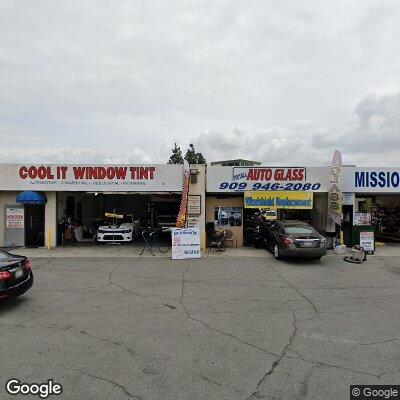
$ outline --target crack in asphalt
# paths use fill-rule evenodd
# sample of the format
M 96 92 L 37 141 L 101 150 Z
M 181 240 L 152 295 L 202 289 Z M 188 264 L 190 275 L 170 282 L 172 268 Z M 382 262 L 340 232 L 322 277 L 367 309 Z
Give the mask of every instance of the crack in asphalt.
M 290 349 L 291 352 L 298 355 L 298 357 L 295 357 L 286 355 L 286 358 L 300 360 L 308 363 L 315 364 L 326 367 L 340 369 L 357 374 L 363 375 L 370 376 L 380 379 L 384 372 L 377 374 L 367 372 L 353 369 L 351 368 L 342 366 L 337 364 L 333 364 L 307 358 L 303 356 L 300 352 Z
M 279 355 L 268 350 L 246 341 L 236 336 L 231 333 L 223 331 L 213 327 L 208 323 L 198 318 L 193 317 L 188 309 L 184 303 L 184 299 L 185 295 L 184 291 L 185 285 L 185 273 L 187 273 L 189 269 L 189 263 L 186 269 L 182 271 L 181 286 L 181 296 L 179 302 L 187 318 L 193 321 L 201 324 L 207 328 L 215 332 L 230 338 L 254 349 L 278 358 Z
M 396 337 L 394 337 L 394 338 L 382 341 L 380 341 L 365 343 L 359 342 L 358 345 L 363 346 L 370 346 L 375 345 L 388 343 L 396 341 L 400 339 Z
M 123 393 L 131 398 L 141 400 L 144 398 L 138 395 L 135 395 L 129 392 L 126 388 L 126 387 L 119 383 L 110 379 L 102 377 L 98 375 L 92 374 L 80 369 L 74 368 L 70 368 L 73 370 L 81 373 L 85 375 L 102 381 L 107 382 L 120 389 Z
M 294 285 L 288 280 L 279 273 L 279 271 L 270 264 L 268 262 L 264 261 L 266 265 L 272 269 L 278 276 L 281 279 L 290 287 L 294 290 L 310 305 L 313 310 L 314 314 L 315 314 L 313 319 L 315 319 L 319 314 L 319 310 L 318 308 L 311 299 L 304 294 L 301 290 Z
M 98 336 L 84 330 L 80 329 L 75 326 L 70 326 L 81 334 L 99 341 L 115 346 L 120 347 L 125 349 L 127 353 L 134 357 L 140 362 L 148 366 L 153 363 L 152 362 L 142 358 L 139 354 L 137 354 L 134 350 L 124 343 L 116 341 L 111 340 L 107 338 Z
M 67 331 L 72 329 L 81 334 L 95 340 L 125 349 L 127 353 L 136 358 L 140 362 L 144 364 L 148 367 L 153 363 L 143 358 L 127 345 L 124 343 L 116 341 L 103 337 L 96 335 L 72 325 L 60 326 L 62 325 L 48 325 L 43 327 L 51 329 L 55 329 L 63 331 Z
M 280 354 L 277 360 L 274 361 L 269 369 L 263 376 L 258 383 L 257 387 L 256 388 L 253 392 L 247 399 L 248 400 L 252 399 L 255 395 L 256 396 L 261 386 L 268 376 L 271 376 L 274 372 L 274 371 L 279 365 L 282 360 L 285 356 L 287 351 L 289 350 L 295 339 L 297 331 L 296 316 L 295 312 L 293 311 L 292 333 L 287 343 Z
M 139 293 L 130 289 L 128 289 L 118 283 L 113 281 L 113 275 L 122 264 L 121 260 L 113 269 L 113 270 L 108 273 L 108 285 L 117 287 L 120 289 L 124 292 L 131 295 L 138 297 L 159 299 L 160 300 L 178 300 L 177 298 L 173 298 L 166 296 L 159 296 L 148 294 Z
M 210 330 L 230 338 L 249 347 L 269 355 L 277 358 L 272 365 L 259 382 L 256 389 L 246 400 L 249 400 L 257 394 L 260 386 L 265 379 L 273 373 L 275 369 L 283 359 L 293 359 L 302 361 L 314 365 L 343 370 L 357 374 L 375 377 L 379 379 L 383 374 L 383 373 L 378 374 L 370 373 L 363 371 L 357 370 L 339 365 L 306 358 L 299 353 L 294 351 L 290 348 L 295 338 L 297 332 L 296 317 L 295 310 L 292 310 L 294 318 L 293 321 L 293 332 L 283 350 L 280 354 L 275 353 L 244 340 L 228 332 L 223 331 L 214 327 L 208 323 L 198 318 L 193 317 L 184 302 L 185 294 L 186 274 L 189 270 L 190 264 L 182 271 L 181 284 L 181 294 L 179 302 L 187 318 L 204 326 Z M 279 274 L 274 268 L 270 266 L 277 274 L 284 281 L 298 293 L 312 308 L 315 314 L 318 315 L 319 311 L 313 302 L 303 294 L 288 281 Z M 288 350 L 298 355 L 298 357 L 294 357 L 287 354 Z
M 296 309 L 286 310 L 293 313 L 293 331 L 288 341 L 282 351 L 278 354 L 256 345 L 238 337 L 231 333 L 216 328 L 209 323 L 197 317 L 193 316 L 193 311 L 186 305 L 185 298 L 185 287 L 187 284 L 186 275 L 189 271 L 190 265 L 189 263 L 186 268 L 182 270 L 180 297 L 176 297 L 187 319 L 202 325 L 212 331 L 232 339 L 251 348 L 276 358 L 260 380 L 255 390 L 247 399 L 251 399 L 260 395 L 258 393 L 264 381 L 275 372 L 275 375 L 279 374 L 275 370 L 284 359 L 299 360 L 312 365 L 310 373 L 305 376 L 300 387 L 300 394 L 306 398 L 308 391 L 308 382 L 315 368 L 322 367 L 339 369 L 356 374 L 371 376 L 379 379 L 387 372 L 383 372 L 378 374 L 361 371 L 344 366 L 315 360 L 302 355 L 301 353 L 291 349 L 291 347 L 296 337 L 297 330 L 296 319 Z M 299 300 L 293 300 L 293 303 L 305 302 L 309 310 L 313 312 L 313 319 L 317 318 L 323 311 L 324 307 L 319 307 L 297 287 L 282 275 L 276 267 L 263 260 L 287 286 L 278 286 L 281 287 L 290 287 L 300 296 Z M 125 292 L 138 297 L 153 297 L 158 299 L 162 299 L 162 297 L 137 293 L 126 288 L 114 281 L 113 276 L 123 262 L 119 262 L 115 266 L 108 274 L 108 285 L 114 286 Z M 72 328 L 82 334 L 97 340 L 116 346 L 122 346 L 129 353 L 139 358 L 139 360 L 143 361 L 136 353 L 125 344 L 95 335 L 74 326 Z M 118 387 L 129 397 L 138 399 L 142 399 L 140 396 L 129 393 L 125 387 L 117 382 L 77 369 L 74 370 L 93 378 L 102 380 Z M 375 342 L 357 343 L 361 346 L 370 346 L 388 343 L 400 340 L 397 336 L 390 339 Z M 68 330 L 72 327 L 69 325 L 63 327 L 54 325 L 47 328 L 54 329 Z M 340 289 L 344 290 L 348 290 L 347 288 L 321 287 L 321 289 L 334 290 Z M 253 299 L 255 300 L 237 300 L 240 301 L 256 301 L 262 302 L 263 300 Z M 282 304 L 291 303 L 292 299 L 285 302 L 276 302 Z M 174 308 L 168 304 L 163 304 L 165 307 Z M 349 290 L 356 290 L 361 288 L 349 288 Z M 302 319 L 297 319 L 298 323 Z M 301 288 L 304 289 L 313 289 L 311 288 Z M 265 302 L 274 302 L 273 300 Z M 2 323 L 0 326 L 6 326 Z M 201 378 L 205 380 L 203 376 Z

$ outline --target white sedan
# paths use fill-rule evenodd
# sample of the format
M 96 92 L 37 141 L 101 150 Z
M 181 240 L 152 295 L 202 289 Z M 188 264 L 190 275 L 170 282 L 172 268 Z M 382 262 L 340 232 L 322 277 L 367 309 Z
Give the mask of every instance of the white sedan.
M 114 242 L 132 242 L 136 235 L 137 229 L 136 231 L 136 226 L 134 222 L 125 222 L 120 224 L 114 225 L 104 225 L 99 227 L 97 231 L 97 241 L 101 243 Z

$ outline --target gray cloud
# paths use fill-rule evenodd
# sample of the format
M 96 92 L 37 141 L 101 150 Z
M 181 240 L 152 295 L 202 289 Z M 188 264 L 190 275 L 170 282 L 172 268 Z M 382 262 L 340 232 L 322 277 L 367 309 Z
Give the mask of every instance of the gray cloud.
M 370 95 L 362 99 L 355 107 L 355 114 L 358 120 L 357 125 L 345 127 L 338 133 L 331 129 L 319 127 L 305 122 L 295 124 L 286 128 L 272 128 L 259 133 L 245 133 L 237 128 L 230 133 L 209 131 L 201 133 L 194 141 L 198 147 L 205 150 L 206 154 L 211 155 L 211 159 L 216 159 L 219 155 L 224 154 L 226 158 L 248 158 L 258 160 L 268 164 L 280 164 L 303 163 L 307 165 L 316 165 L 328 163 L 335 148 L 341 149 L 347 163 L 367 163 L 371 165 L 390 165 L 400 165 L 398 157 L 400 146 L 400 93 L 391 95 L 377 96 Z
M 368 155 L 374 153 L 374 162 L 400 164 L 394 154 L 398 149 L 398 107 L 394 99 L 399 88 L 400 49 L 400 5 L 393 1 L 365 0 L 322 4 L 315 0 L 307 0 L 287 3 L 276 0 L 268 2 L 261 1 L 143 2 L 126 0 L 108 1 L 71 0 L 67 2 L 0 0 L 0 157 L 3 162 L 27 159 L 53 161 L 75 160 L 80 161 L 128 160 L 166 162 L 175 140 L 184 148 L 193 140 L 209 160 L 241 155 L 273 163 L 327 163 L 334 146 L 341 147 L 350 162 L 370 162 Z
M 374 160 L 383 161 L 387 156 L 391 157 L 391 153 L 397 153 L 400 149 L 400 93 L 381 96 L 370 95 L 362 99 L 355 108 L 355 112 L 358 122 L 356 126 L 345 128 L 341 134 L 337 135 L 314 134 L 312 138 L 312 145 L 321 149 L 326 149 L 334 146 L 339 147 L 348 154 L 353 156 L 356 159 L 361 156 L 375 154 Z M 396 161 L 397 166 L 400 161 Z

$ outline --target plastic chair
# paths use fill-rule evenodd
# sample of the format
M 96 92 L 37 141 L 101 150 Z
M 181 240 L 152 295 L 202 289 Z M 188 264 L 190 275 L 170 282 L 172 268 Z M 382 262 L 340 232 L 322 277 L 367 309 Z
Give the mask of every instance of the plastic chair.
M 206 224 L 206 229 L 208 242 L 208 246 L 209 250 L 214 249 L 218 251 L 225 251 L 224 240 L 225 233 L 223 232 L 217 232 L 215 231 L 215 227 L 213 222 L 210 222 Z
M 234 245 L 235 242 L 235 247 L 237 250 L 237 238 L 231 230 L 225 230 L 224 241 L 225 243 L 228 242 L 232 243 L 232 248 Z
M 78 242 L 93 242 L 93 239 L 85 239 L 83 236 L 83 228 L 81 226 L 74 229 L 74 234 L 77 241 Z

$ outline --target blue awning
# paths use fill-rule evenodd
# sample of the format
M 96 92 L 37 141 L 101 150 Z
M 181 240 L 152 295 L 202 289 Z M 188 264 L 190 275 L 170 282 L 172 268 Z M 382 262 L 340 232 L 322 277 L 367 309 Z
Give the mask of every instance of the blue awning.
M 16 198 L 16 202 L 22 204 L 44 204 L 48 201 L 44 193 L 32 191 L 25 191 L 20 193 L 19 193 Z

